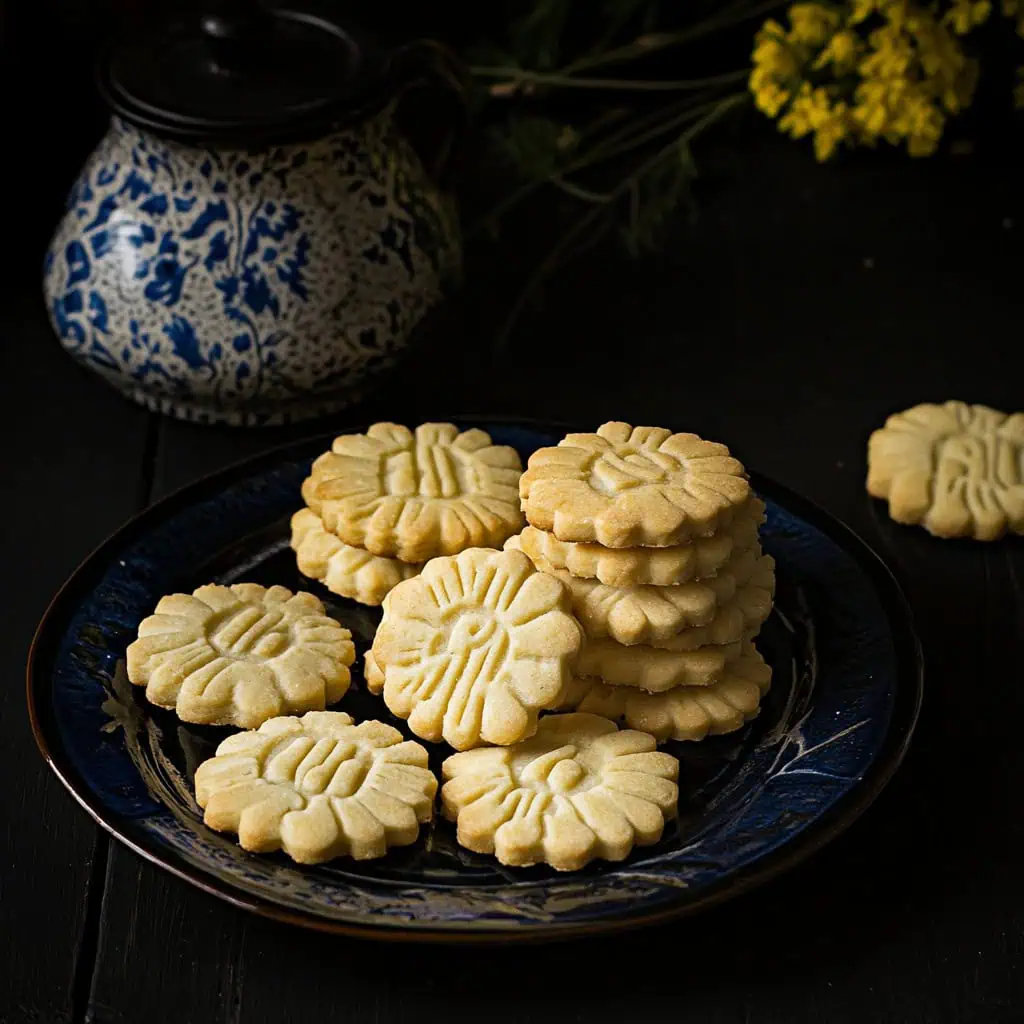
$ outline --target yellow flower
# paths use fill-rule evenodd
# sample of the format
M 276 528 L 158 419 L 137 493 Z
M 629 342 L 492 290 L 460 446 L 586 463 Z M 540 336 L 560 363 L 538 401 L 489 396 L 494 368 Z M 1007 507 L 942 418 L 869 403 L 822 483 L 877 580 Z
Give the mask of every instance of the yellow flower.
M 853 0 L 851 13 L 849 17 L 849 24 L 856 25 L 864 21 L 872 15 L 878 9 L 879 5 L 878 0 Z
M 862 50 L 861 40 L 852 29 L 844 29 L 833 34 L 831 38 L 819 55 L 814 64 L 816 70 L 822 69 L 831 63 L 838 74 L 847 73 L 855 67 Z
M 784 79 L 796 76 L 799 72 L 799 61 L 796 52 L 787 44 L 782 27 L 773 21 L 767 21 L 756 37 L 752 59 L 755 66 Z
M 833 155 L 840 143 L 847 139 L 850 133 L 847 104 L 839 100 L 831 109 L 828 116 L 818 124 L 815 132 L 814 145 L 816 157 L 820 162 L 826 161 Z
M 831 102 L 827 92 L 822 88 L 812 89 L 808 83 L 804 83 L 799 93 L 784 116 L 779 120 L 779 129 L 790 134 L 795 139 L 815 131 L 829 121 L 832 116 Z
M 849 0 L 844 4 L 801 2 L 789 6 L 788 28 L 768 20 L 756 39 L 750 88 L 759 109 L 778 120 L 778 129 L 797 139 L 811 135 L 818 160 L 828 160 L 844 142 L 873 145 L 879 140 L 906 147 L 912 156 L 928 155 L 937 149 L 948 116 L 969 106 L 977 84 L 978 64 L 966 55 L 958 39 L 991 16 L 992 0 L 870 0 Z M 1001 0 L 1005 12 L 1018 18 L 1018 26 L 1024 30 L 1024 0 Z M 1024 80 L 1017 96 L 1024 106 Z
M 798 3 L 789 7 L 788 14 L 791 27 L 789 35 L 789 40 L 815 47 L 822 45 L 840 24 L 840 17 L 838 12 L 819 3 Z
M 965 35 L 975 27 L 983 23 L 988 17 L 991 11 L 991 3 L 987 0 L 953 0 L 953 5 L 943 18 L 943 22 L 948 25 L 959 35 Z
M 780 86 L 772 79 L 756 82 L 759 73 L 755 70 L 751 77 L 751 91 L 754 95 L 756 107 L 770 117 L 775 118 L 791 97 L 790 91 Z
M 863 77 L 900 77 L 905 75 L 913 62 L 914 56 L 913 48 L 905 35 L 891 26 L 887 26 L 873 31 L 868 38 L 873 51 L 860 62 L 859 69 Z

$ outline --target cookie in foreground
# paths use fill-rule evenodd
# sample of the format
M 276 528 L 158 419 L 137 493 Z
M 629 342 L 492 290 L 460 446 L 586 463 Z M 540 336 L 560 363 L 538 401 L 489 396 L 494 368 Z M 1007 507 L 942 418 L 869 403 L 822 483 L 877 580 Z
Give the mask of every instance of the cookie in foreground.
M 155 705 L 174 710 L 182 721 L 200 724 L 255 728 L 274 716 L 324 709 L 342 698 L 350 685 L 350 670 L 356 654 L 350 632 L 326 614 L 322 602 L 313 595 L 277 586 L 268 588 L 252 583 L 237 583 L 230 586 L 211 584 L 200 587 L 191 594 L 175 594 L 161 598 L 153 614 L 140 623 L 137 639 L 127 647 L 127 673 L 132 684 L 145 687 L 147 699 Z
M 433 742 L 445 741 L 458 751 L 488 743 L 510 745 L 534 733 L 539 712 L 554 707 L 575 670 L 583 633 L 572 613 L 569 592 L 559 580 L 538 571 L 522 552 L 471 549 L 456 556 L 436 558 L 427 563 L 421 575 L 400 584 L 388 595 L 373 645 L 374 679 L 383 679 L 382 692 L 388 709 L 407 721 L 414 734 Z
M 344 855 L 361 860 L 383 857 L 389 848 L 409 845 L 417 840 L 420 824 L 431 820 L 438 781 L 427 766 L 427 751 L 417 742 L 404 741 L 397 729 L 375 720 L 355 725 L 349 715 L 339 712 L 312 712 L 300 717 L 281 717 L 268 720 L 257 730 L 236 734 L 221 742 L 214 757 L 201 764 L 195 774 L 196 798 L 209 828 L 236 833 L 244 850 L 260 853 L 282 850 L 297 863 L 316 864 Z
M 475 852 L 495 855 L 503 865 L 522 867 L 543 863 L 562 871 L 579 869 L 594 859 L 621 861 L 636 846 L 649 846 L 660 840 L 666 820 L 677 815 L 679 760 L 657 749 L 654 738 L 644 733 L 618 729 L 613 722 L 592 714 L 548 715 L 541 720 L 535 736 L 513 746 L 485 748 L 454 754 L 443 763 L 442 809 L 447 818 L 456 821 L 458 843 Z

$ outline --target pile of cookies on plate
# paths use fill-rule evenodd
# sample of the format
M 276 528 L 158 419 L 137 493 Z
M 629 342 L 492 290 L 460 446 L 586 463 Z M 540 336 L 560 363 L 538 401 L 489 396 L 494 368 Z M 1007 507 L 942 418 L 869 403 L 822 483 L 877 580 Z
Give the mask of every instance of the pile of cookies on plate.
M 438 423 L 407 428 L 385 423 L 336 439 L 301 487 L 306 506 L 292 518 L 292 543 L 300 570 L 338 595 L 382 607 L 381 621 L 364 661 L 366 686 L 421 740 L 453 749 L 442 765 L 441 812 L 456 823 L 458 843 L 510 865 L 576 870 L 594 859 L 622 860 L 634 846 L 655 843 L 677 810 L 679 761 L 656 745 L 735 730 L 756 713 L 771 673 L 751 642 L 772 607 L 774 567 L 757 542 L 764 506 L 751 492 L 743 467 L 724 447 L 691 435 L 612 422 L 533 453 L 525 474 L 515 450 L 492 443 L 487 433 Z M 210 828 L 236 833 L 245 850 L 283 851 L 300 863 L 318 863 L 343 855 L 366 860 L 413 841 L 433 814 L 437 785 L 425 748 L 382 721 L 355 722 L 345 712 L 324 710 L 344 698 L 356 655 L 350 634 L 313 594 L 242 583 L 164 597 L 127 651 L 129 677 L 156 705 L 174 709 L 183 721 L 239 727 L 195 773 L 196 799 Z

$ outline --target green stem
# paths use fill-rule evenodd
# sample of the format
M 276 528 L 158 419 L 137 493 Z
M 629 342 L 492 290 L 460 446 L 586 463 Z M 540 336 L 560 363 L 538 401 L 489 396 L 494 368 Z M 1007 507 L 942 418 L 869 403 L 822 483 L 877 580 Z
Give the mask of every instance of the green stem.
M 563 256 L 572 249 L 576 242 L 608 207 L 636 188 L 638 182 L 668 156 L 674 153 L 679 147 L 688 145 L 699 134 L 748 98 L 746 93 L 739 93 L 725 98 L 680 136 L 659 150 L 618 183 L 601 203 L 597 203 L 569 229 L 538 266 L 514 304 L 495 341 L 495 351 L 500 352 L 505 346 L 520 315 L 537 288 L 551 270 L 559 266 Z
M 550 183 L 569 195 L 586 202 L 604 204 L 612 201 L 612 194 L 595 192 L 581 187 L 557 175 L 550 178 Z
M 670 47 L 674 47 L 769 12 L 783 5 L 784 0 L 766 0 L 749 8 L 745 2 L 738 3 L 722 12 L 719 16 L 710 18 L 688 29 L 670 33 L 658 33 L 643 37 L 631 43 L 599 55 L 583 57 L 565 66 L 560 73 L 564 75 L 572 75 L 578 71 L 630 61 Z
M 482 78 L 500 78 L 512 83 L 547 85 L 565 88 L 620 90 L 627 91 L 674 91 L 699 89 L 711 86 L 732 84 L 750 73 L 745 70 L 701 78 L 680 80 L 625 80 L 594 78 L 578 78 L 565 74 L 539 72 L 511 67 L 495 67 L 475 66 L 470 69 L 475 76 Z
M 634 121 L 596 143 L 584 156 L 560 169 L 557 174 L 526 182 L 502 199 L 478 222 L 466 230 L 464 236 L 467 241 L 477 236 L 486 226 L 494 223 L 514 206 L 557 177 L 564 180 L 565 175 L 573 174 L 650 141 L 685 122 L 689 117 L 712 108 L 714 104 L 693 104 L 691 99 L 667 106 L 669 110 L 681 111 L 666 119 L 665 108 Z
M 621 132 L 615 134 L 596 144 L 587 156 L 564 169 L 563 174 L 571 173 L 643 145 L 656 139 L 667 132 L 685 123 L 696 115 L 717 109 L 724 100 L 716 100 L 693 106 L 688 106 L 676 115 L 655 123 L 653 127 L 630 134 Z M 644 126 L 651 123 L 649 118 Z

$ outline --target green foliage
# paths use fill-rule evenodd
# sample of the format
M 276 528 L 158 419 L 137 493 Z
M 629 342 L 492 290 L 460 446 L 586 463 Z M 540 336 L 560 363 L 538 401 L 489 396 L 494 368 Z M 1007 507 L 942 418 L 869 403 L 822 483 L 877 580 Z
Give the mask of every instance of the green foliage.
M 540 188 L 558 189 L 579 218 L 561 232 L 547 258 L 541 261 L 530 288 L 539 287 L 543 277 L 611 228 L 629 253 L 634 255 L 657 246 L 680 209 L 691 202 L 691 187 L 697 172 L 691 146 L 706 129 L 745 99 L 748 66 L 688 79 L 665 78 L 664 66 L 683 67 L 701 56 L 701 43 L 709 36 L 748 23 L 780 4 L 775 0 L 713 0 L 702 17 L 694 14 L 698 0 L 667 5 L 658 0 L 539 0 L 519 5 L 500 35 L 483 41 L 470 53 L 481 102 L 488 108 L 490 140 L 499 159 L 519 180 L 479 226 L 498 233 L 503 218 Z M 674 53 L 691 47 L 684 57 Z

